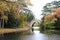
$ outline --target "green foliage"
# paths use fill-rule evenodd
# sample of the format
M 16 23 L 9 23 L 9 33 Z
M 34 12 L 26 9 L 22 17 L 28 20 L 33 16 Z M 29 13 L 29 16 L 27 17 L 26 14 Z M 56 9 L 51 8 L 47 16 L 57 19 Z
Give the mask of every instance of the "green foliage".
M 50 23 L 52 22 L 48 20 L 42 23 L 43 30 L 44 29 L 51 29 L 55 28 L 54 24 L 52 23 Z
M 19 26 L 20 24 L 20 20 L 16 19 L 15 19 L 13 15 L 9 15 L 8 18 L 8 20 L 6 24 L 5 22 L 5 27 L 10 28 L 20 27 Z
M 36 23 L 35 22 L 34 27 L 39 27 L 39 25 L 40 24 Z
M 22 26 L 22 28 L 25 24 L 25 22 L 31 22 L 34 18 L 34 16 L 31 10 L 27 9 L 24 9 L 24 10 L 20 12 L 20 26 Z M 25 11 L 25 12 L 24 13 L 24 11 Z
M 50 22 L 52 21 L 47 21 L 46 23 L 45 21 L 46 28 L 51 28 L 49 29 L 54 28 L 56 27 L 54 26 L 53 23 Z
M 51 10 L 56 8 L 60 8 L 60 1 L 54 1 L 50 3 L 48 3 L 43 7 L 43 11 L 44 15 L 46 11 L 47 12 L 51 13 Z
M 26 12 L 27 16 L 27 21 L 30 22 L 34 19 L 34 15 L 33 15 L 32 11 L 28 10 L 27 14 Z
M 58 18 L 56 19 L 58 19 L 54 24 L 55 27 L 56 25 L 56 28 L 60 28 L 60 19 Z

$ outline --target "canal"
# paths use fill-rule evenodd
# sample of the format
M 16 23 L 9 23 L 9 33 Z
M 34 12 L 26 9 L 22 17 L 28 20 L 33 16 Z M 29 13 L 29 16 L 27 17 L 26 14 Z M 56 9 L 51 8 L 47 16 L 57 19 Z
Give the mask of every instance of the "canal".
M 58 30 L 59 31 L 55 30 L 49 30 L 43 31 L 43 32 L 38 30 L 34 30 L 32 34 L 28 34 L 22 35 L 19 33 L 12 33 L 1 35 L 0 36 L 0 40 L 60 40 L 60 31 Z M 35 27 L 35 29 L 36 29 L 36 28 Z

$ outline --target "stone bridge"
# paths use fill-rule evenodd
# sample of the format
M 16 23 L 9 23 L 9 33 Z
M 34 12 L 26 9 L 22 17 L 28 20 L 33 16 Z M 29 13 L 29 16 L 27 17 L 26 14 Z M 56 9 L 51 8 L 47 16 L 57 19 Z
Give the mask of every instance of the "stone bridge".
M 32 24 L 33 26 L 35 21 L 35 23 L 39 23 L 41 21 L 39 20 L 35 19 L 33 20 L 29 23 L 28 24 L 30 28 L 29 32 L 32 32 Z

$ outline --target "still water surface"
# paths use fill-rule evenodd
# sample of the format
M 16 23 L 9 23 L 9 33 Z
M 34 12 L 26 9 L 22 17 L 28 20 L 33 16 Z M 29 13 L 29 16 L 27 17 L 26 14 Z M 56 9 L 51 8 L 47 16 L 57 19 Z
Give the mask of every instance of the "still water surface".
M 60 40 L 60 34 L 58 34 L 60 33 L 56 34 L 52 33 L 54 34 L 49 34 L 45 31 L 46 32 L 42 33 L 38 30 L 36 30 L 32 33 L 34 34 L 21 35 L 19 34 L 21 33 L 12 33 L 3 35 L 1 36 L 0 34 L 0 40 Z

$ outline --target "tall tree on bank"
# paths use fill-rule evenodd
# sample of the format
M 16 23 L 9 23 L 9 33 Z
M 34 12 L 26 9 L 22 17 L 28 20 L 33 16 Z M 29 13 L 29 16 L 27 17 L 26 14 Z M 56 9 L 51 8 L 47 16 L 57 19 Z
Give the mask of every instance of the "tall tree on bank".
M 31 10 L 28 10 L 26 14 L 27 14 L 27 22 L 30 22 L 35 19 L 33 14 Z
M 0 8 L 0 15 L 1 15 L 0 19 L 3 18 L 4 19 L 4 23 L 3 21 L 5 27 L 9 27 L 8 28 L 12 27 L 16 27 L 20 25 L 19 22 L 20 21 L 19 18 L 20 17 L 19 12 L 21 9 L 20 10 L 19 7 L 21 8 L 21 5 L 26 4 L 24 3 L 26 2 L 21 3 L 21 4 L 20 6 L 17 5 L 19 5 L 17 0 L 16 2 L 12 0 L 13 1 L 7 0 L 8 1 L 4 0 L 0 0 L 0 5 L 1 3 Z M 23 8 L 25 7 L 24 5 Z M 20 2 L 22 2 L 21 0 Z M 2 15 L 3 15 L 3 16 L 2 17 Z
M 60 13 L 60 1 L 54 1 L 50 3 L 47 3 L 43 8 L 43 10 L 42 14 L 44 15 L 42 20 L 43 20 L 41 24 L 42 24 L 42 27 L 45 19 L 43 18 L 48 15 L 53 15 L 50 17 L 54 17 L 52 19 L 54 20 L 52 21 L 56 20 L 53 24 L 54 27 L 55 25 L 55 28 L 60 28 L 59 26 L 60 24 L 60 17 L 59 19 L 60 15 L 59 17 Z M 54 12 L 51 11 L 55 10 L 54 11 Z M 50 19 L 50 18 L 49 17 L 49 19 Z M 55 18 L 56 19 L 54 19 L 54 18 Z M 51 21 L 50 20 L 50 22 L 51 22 Z M 45 23 L 46 23 L 46 22 L 45 21 Z M 48 24 L 48 26 L 49 26 L 49 25 Z

